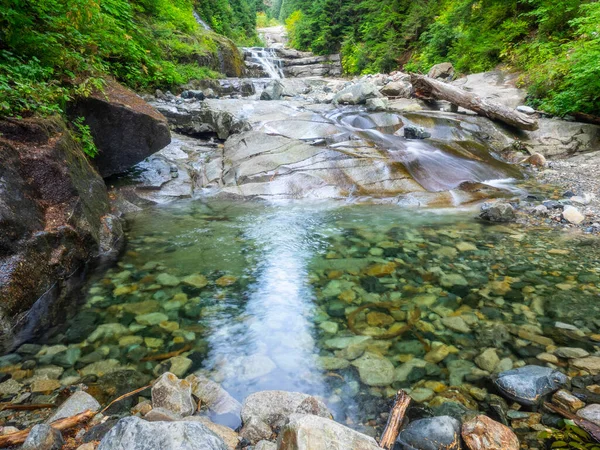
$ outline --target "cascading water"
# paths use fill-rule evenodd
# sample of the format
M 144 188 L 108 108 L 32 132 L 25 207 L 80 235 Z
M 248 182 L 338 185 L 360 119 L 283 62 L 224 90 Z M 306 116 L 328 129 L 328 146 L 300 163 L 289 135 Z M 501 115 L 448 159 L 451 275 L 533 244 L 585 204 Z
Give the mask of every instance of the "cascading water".
M 254 47 L 252 48 L 244 48 L 247 61 L 260 66 L 262 70 L 269 78 L 276 79 L 280 79 L 285 78 L 283 70 L 283 62 L 277 55 L 276 50 L 272 48 L 266 48 Z
M 196 11 L 193 11 L 193 15 L 197 23 L 201 26 L 206 30 L 208 31 L 212 31 L 212 29 L 200 16 Z

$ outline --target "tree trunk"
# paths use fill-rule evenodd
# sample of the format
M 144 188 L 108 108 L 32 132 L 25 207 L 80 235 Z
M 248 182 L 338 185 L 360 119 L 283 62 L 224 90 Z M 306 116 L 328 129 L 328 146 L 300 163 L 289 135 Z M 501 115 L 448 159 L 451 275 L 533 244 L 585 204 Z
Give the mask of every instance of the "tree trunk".
M 472 93 L 467 92 L 457 87 L 421 75 L 411 74 L 411 82 L 415 90 L 416 96 L 425 99 L 431 99 L 446 100 L 453 104 L 473 111 L 490 119 L 502 122 L 514 127 L 525 130 L 532 131 L 539 129 L 537 120 L 508 107 L 482 98 Z

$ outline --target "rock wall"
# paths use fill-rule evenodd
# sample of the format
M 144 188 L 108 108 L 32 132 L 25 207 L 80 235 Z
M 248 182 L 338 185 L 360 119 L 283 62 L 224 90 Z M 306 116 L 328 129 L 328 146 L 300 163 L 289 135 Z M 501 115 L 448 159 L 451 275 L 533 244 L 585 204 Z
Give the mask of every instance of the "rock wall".
M 56 324 L 68 300 L 81 283 L 86 264 L 93 259 L 109 258 L 118 252 L 122 233 L 119 220 L 111 215 L 106 187 L 102 179 L 94 169 L 64 123 L 58 119 L 48 120 L 0 120 L 0 238 L 0 349 L 16 345 L 40 328 Z

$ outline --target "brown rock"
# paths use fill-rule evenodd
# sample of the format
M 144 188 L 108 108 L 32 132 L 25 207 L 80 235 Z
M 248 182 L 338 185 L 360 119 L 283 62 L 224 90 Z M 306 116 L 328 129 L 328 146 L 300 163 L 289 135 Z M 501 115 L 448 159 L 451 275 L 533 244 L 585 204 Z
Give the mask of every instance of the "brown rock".
M 581 358 L 571 360 L 571 365 L 579 369 L 585 370 L 591 374 L 596 375 L 600 373 L 600 357 L 594 356 L 589 357 Z
M 570 411 L 575 412 L 585 406 L 585 403 L 566 390 L 562 389 L 553 394 L 552 402 L 562 408 Z
M 79 98 L 68 107 L 68 114 L 70 118 L 85 117 L 85 124 L 89 126 L 99 152 L 93 161 L 100 173 L 104 177 L 123 172 L 169 144 L 171 140 L 169 128 L 166 118 L 132 91 L 122 86 L 113 80 L 108 80 L 102 92 L 96 92 L 86 98 Z
M 462 424 L 462 437 L 468 449 L 473 450 L 519 450 L 519 442 L 517 436 L 507 427 L 483 415 L 480 415 Z

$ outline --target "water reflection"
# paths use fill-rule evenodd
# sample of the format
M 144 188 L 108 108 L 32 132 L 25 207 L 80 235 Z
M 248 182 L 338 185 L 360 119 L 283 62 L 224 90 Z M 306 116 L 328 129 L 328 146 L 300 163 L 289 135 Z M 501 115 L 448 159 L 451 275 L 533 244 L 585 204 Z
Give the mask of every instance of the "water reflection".
M 322 222 L 323 212 L 301 208 L 280 208 L 276 207 L 259 216 L 252 214 L 242 218 L 243 240 L 256 260 L 254 265 L 250 264 L 251 277 L 257 280 L 246 290 L 243 311 L 232 311 L 210 317 L 209 332 L 210 353 L 206 365 L 235 397 L 242 399 L 252 392 L 267 389 L 289 390 L 321 395 L 326 392 L 316 364 L 312 322 L 314 294 L 308 279 L 308 266 L 319 247 L 317 231 Z

